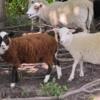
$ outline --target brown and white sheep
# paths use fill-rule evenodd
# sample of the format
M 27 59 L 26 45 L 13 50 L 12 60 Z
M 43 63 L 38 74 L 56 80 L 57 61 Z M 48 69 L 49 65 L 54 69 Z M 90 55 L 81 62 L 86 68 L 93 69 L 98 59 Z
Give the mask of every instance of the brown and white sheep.
M 0 32 L 0 55 L 5 61 L 14 65 L 12 71 L 12 82 L 11 86 L 14 87 L 15 85 L 15 81 L 16 83 L 18 79 L 17 76 L 17 68 L 23 63 L 40 63 L 42 62 L 47 64 L 48 66 L 48 70 L 46 75 L 44 79 L 45 84 L 47 81 L 48 83 L 49 77 L 50 79 L 50 74 L 52 70 L 53 67 L 52 67 L 55 62 L 55 65 L 59 64 L 58 60 L 55 58 L 55 54 L 57 50 L 57 43 L 55 39 L 53 39 L 55 38 L 46 34 L 32 34 L 19 37 L 9 39 L 8 37 L 8 33 L 4 32 Z M 56 66 L 57 70 L 58 77 L 60 80 L 61 74 L 62 76 L 61 70 L 62 69 L 58 66 Z
M 90 30 L 90 26 L 93 18 L 93 2 L 92 2 L 89 0 L 70 0 L 63 2 L 55 2 L 49 5 L 44 3 L 43 0 L 34 0 L 34 4 L 32 1 L 33 5 L 32 3 L 29 9 L 28 8 L 27 14 L 29 17 L 31 19 L 37 16 L 41 19 L 48 24 L 54 26 L 52 27 L 60 26 L 64 26 L 72 28 L 80 27 L 85 31 Z
M 72 56 L 74 60 L 73 67 L 72 65 L 72 70 L 70 76 L 68 80 L 71 81 L 74 79 L 75 71 L 76 68 L 79 63 L 80 65 L 80 75 L 81 77 L 84 76 L 83 67 L 83 62 L 88 62 L 94 64 L 100 64 L 100 43 L 99 45 L 100 41 L 100 32 L 93 34 L 89 34 L 89 33 L 87 34 L 86 32 L 76 33 L 78 34 L 73 34 L 71 33 L 75 30 L 71 30 L 65 27 L 62 27 L 64 28 L 58 29 L 57 30 L 59 34 L 58 34 L 60 38 L 60 42 L 65 48 L 65 49 L 69 51 L 69 52 Z

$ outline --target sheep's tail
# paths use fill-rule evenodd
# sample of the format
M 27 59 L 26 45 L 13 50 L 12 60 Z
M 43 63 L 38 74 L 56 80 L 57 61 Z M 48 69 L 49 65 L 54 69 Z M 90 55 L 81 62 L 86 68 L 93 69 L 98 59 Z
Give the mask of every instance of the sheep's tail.
M 93 20 L 93 17 L 90 17 L 94 15 L 93 10 L 93 3 L 91 1 L 91 5 L 87 8 L 88 16 L 87 14 L 86 26 L 87 29 L 90 30 L 90 27 Z

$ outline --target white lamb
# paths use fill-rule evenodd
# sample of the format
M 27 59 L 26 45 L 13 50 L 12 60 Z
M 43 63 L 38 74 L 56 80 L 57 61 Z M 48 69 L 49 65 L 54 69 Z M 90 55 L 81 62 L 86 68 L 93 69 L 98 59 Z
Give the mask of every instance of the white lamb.
M 93 2 L 92 2 L 89 0 L 69 0 L 65 2 L 55 2 L 49 5 L 45 3 L 43 3 L 43 0 L 34 0 L 34 4 L 33 1 L 33 0 L 32 1 L 33 5 L 32 3 L 29 9 L 28 8 L 27 14 L 31 20 L 34 17 L 38 16 L 41 19 L 48 24 L 54 26 L 54 27 L 62 25 L 69 27 L 74 27 L 72 28 L 80 27 L 84 30 L 86 30 L 84 31 L 90 30 L 90 26 L 92 21 L 93 15 Z
M 60 38 L 60 42 L 65 48 L 65 49 L 69 51 L 69 52 L 72 56 L 74 60 L 73 67 L 72 65 L 72 70 L 70 76 L 68 80 L 71 81 L 74 79 L 75 70 L 77 66 L 77 64 L 80 64 L 80 75 L 81 77 L 84 76 L 83 67 L 83 62 L 88 62 L 94 64 L 100 64 L 100 32 L 93 34 L 88 34 L 86 33 L 85 35 L 85 32 L 78 33 L 76 34 L 72 34 L 72 31 L 74 30 L 71 30 L 65 27 L 58 29 L 57 30 Z

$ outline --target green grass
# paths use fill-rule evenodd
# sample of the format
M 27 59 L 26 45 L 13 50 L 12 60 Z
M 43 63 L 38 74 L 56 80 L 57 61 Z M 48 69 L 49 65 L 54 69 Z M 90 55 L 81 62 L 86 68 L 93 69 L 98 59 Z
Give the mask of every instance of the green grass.
M 50 96 L 59 96 L 63 94 L 64 92 L 68 90 L 68 87 L 65 85 L 61 86 L 63 85 L 60 85 L 54 81 L 50 82 L 49 82 L 45 84 L 41 84 L 41 90 L 43 95 Z

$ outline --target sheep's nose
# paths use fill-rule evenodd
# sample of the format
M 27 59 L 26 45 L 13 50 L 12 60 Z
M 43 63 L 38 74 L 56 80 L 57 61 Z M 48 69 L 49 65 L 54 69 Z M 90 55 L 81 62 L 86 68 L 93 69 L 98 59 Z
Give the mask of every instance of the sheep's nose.
M 62 40 L 59 40 L 60 43 L 62 43 Z
M 61 45 L 63 42 L 64 41 L 60 41 Z
M 27 12 L 27 16 L 31 17 L 33 15 L 28 13 Z
M 5 49 L 5 46 L 3 45 L 1 45 L 2 49 Z

